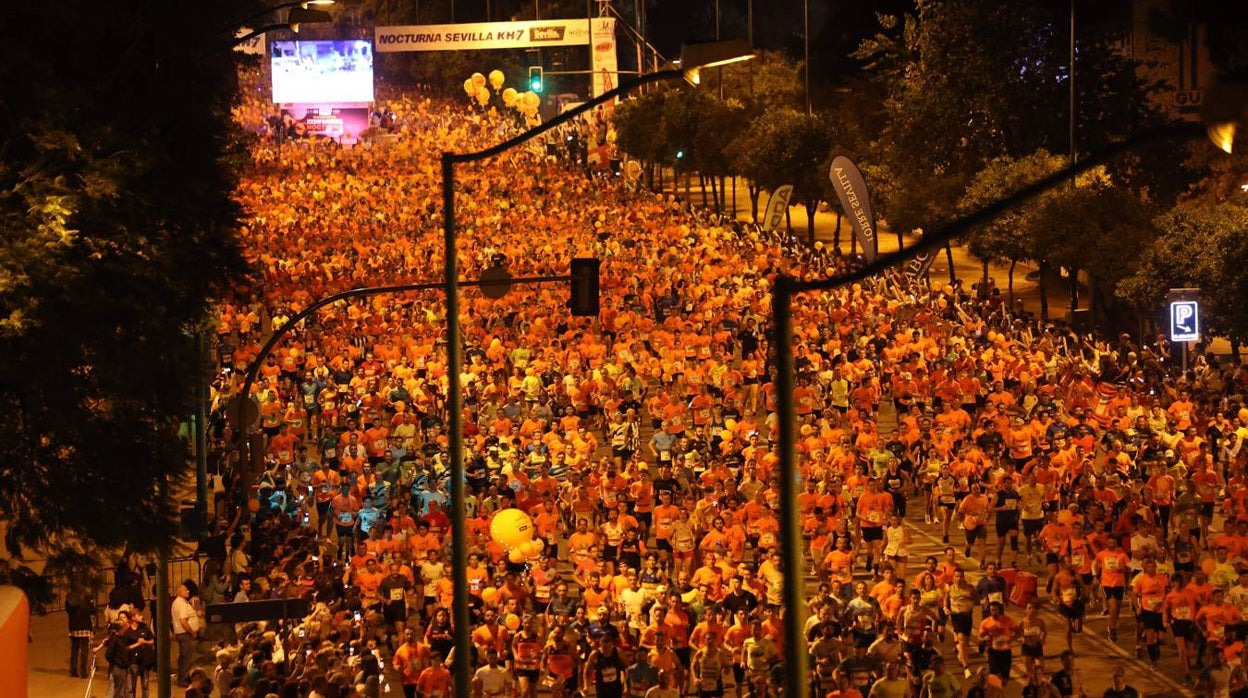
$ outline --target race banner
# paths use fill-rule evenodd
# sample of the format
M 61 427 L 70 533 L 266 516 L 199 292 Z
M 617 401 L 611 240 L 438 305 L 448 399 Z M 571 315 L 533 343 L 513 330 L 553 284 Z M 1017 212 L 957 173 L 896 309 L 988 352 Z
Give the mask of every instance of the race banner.
M 236 52 L 251 55 L 263 56 L 266 52 L 266 43 L 264 33 L 259 33 L 247 40 L 236 43 L 232 49 Z M 242 27 L 237 30 L 235 34 L 235 39 L 240 40 L 254 32 L 250 27 Z
M 838 156 L 833 161 L 830 169 L 829 176 L 844 212 L 849 218 L 862 249 L 866 262 L 874 262 L 878 253 L 878 241 L 875 226 L 875 219 L 870 205 L 868 191 L 860 171 L 852 161 L 843 156 Z
M 377 52 L 441 51 L 497 49 L 525 49 L 552 46 L 573 46 L 590 44 L 590 23 L 583 19 L 540 20 L 433 25 L 381 26 L 375 28 L 375 46 Z M 605 31 L 610 33 L 612 53 L 614 57 L 614 18 L 597 18 L 593 20 L 594 36 L 598 36 L 604 22 L 611 26 Z
M 769 232 L 775 230 L 784 222 L 786 213 L 792 196 L 793 185 L 782 185 L 772 192 L 768 200 L 763 218 L 762 231 Z

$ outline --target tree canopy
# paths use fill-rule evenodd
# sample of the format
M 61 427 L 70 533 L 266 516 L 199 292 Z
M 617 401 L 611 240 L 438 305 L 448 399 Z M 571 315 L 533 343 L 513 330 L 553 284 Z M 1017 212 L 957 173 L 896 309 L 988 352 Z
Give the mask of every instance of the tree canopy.
M 1133 272 L 1117 285 L 1116 293 L 1146 315 L 1159 316 L 1163 309 L 1166 292 L 1171 288 L 1200 288 L 1202 304 L 1202 333 L 1225 336 L 1238 340 L 1248 339 L 1248 306 L 1242 301 L 1248 295 L 1248 199 L 1241 195 L 1216 205 L 1202 203 L 1182 205 L 1155 220 L 1160 236 L 1144 250 Z
M 887 176 L 879 177 L 881 210 L 895 228 L 931 227 L 948 221 L 960 196 L 975 174 L 999 157 L 1023 158 L 1042 148 L 1068 151 L 1069 32 L 1066 19 L 1041 5 L 1020 0 L 970 0 L 962 2 L 919 0 L 916 14 L 880 16 L 881 32 L 863 42 L 856 55 L 886 92 L 884 125 L 874 152 Z M 1156 110 L 1148 101 L 1148 87 L 1136 75 L 1134 64 L 1114 50 L 1113 34 L 1078 35 L 1077 75 L 1086 76 L 1076 80 L 1076 149 L 1085 152 L 1156 121 Z M 1009 36 L 1007 43 L 989 38 Z
M 0 286 L 0 435 L 7 448 L 0 470 L 0 512 L 14 541 L 38 547 L 131 545 L 148 550 L 168 544 L 175 527 L 175 508 L 158 494 L 158 481 L 186 473 L 189 453 L 176 434 L 176 420 L 190 414 L 202 367 L 195 352 L 195 332 L 207 324 L 213 297 L 245 278 L 245 267 L 234 232 L 240 211 L 232 200 L 233 178 L 223 159 L 238 141 L 228 111 L 236 92 L 231 26 L 257 8 L 250 3 L 100 3 L 76 0 L 54 3 L 14 0 L 0 9 L 0 24 L 9 29 L 0 45 Z

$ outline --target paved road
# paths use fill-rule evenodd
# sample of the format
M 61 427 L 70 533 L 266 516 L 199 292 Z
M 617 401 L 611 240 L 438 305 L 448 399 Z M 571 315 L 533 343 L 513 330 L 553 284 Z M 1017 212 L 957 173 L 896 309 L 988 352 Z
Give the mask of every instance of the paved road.
M 1110 642 L 1106 637 L 1107 619 L 1091 613 L 1086 620 L 1084 633 L 1074 636 L 1074 649 L 1077 657 L 1076 666 L 1083 679 L 1085 689 L 1090 697 L 1098 698 L 1109 685 L 1113 669 L 1119 665 L 1127 668 L 1128 683 L 1136 688 L 1142 696 L 1165 698 L 1189 697 L 1195 694 L 1180 683 L 1182 672 L 1174 648 L 1168 642 L 1164 643 L 1158 670 L 1152 670 L 1147 662 L 1136 658 L 1131 652 L 1134 648 L 1135 622 L 1128 609 L 1124 608 L 1119 621 L 1119 643 Z M 915 522 L 913 513 L 908 523 L 912 530 L 913 539 L 907 572 L 908 582 L 914 577 L 927 555 L 935 555 L 940 559 L 946 546 L 941 540 L 940 524 L 925 524 L 921 517 L 921 506 L 911 510 L 919 513 L 919 520 Z M 1045 603 L 1041 610 L 1049 632 L 1045 648 L 1045 666 L 1051 672 L 1061 668 L 1057 658 L 1065 646 L 1065 620 L 1056 613 L 1050 603 Z M 1022 659 L 1016 649 L 1014 670 L 1011 683 L 1006 692 L 1007 696 L 1020 696 L 1024 680 Z M 968 580 L 974 583 L 980 576 L 978 558 L 972 558 L 964 568 L 975 572 L 968 572 Z M 951 531 L 951 543 L 959 550 L 958 561 L 967 562 L 962 556 L 963 540 L 960 531 Z M 939 646 L 947 658 L 956 657 L 951 640 Z M 1017 620 L 1021 619 L 1022 610 L 1011 604 L 1006 612 Z M 984 659 L 972 657 L 972 668 L 986 664 Z M 1040 579 L 1040 592 L 1043 598 L 1044 580 Z M 989 552 L 993 552 L 994 541 L 990 541 Z

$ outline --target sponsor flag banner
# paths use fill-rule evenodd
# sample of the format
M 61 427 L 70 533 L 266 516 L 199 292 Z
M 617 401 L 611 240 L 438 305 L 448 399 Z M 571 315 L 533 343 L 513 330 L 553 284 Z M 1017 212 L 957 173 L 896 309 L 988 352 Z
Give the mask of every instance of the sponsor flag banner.
M 590 23 L 583 19 L 553 19 L 506 22 L 464 23 L 437 25 L 383 26 L 375 27 L 375 46 L 377 52 L 437 51 L 498 49 L 524 49 L 551 46 L 573 46 L 590 44 Z M 612 65 L 615 57 L 614 32 L 614 18 L 599 18 L 593 20 L 595 37 L 604 23 L 608 27 L 600 31 L 610 34 Z
M 849 218 L 867 261 L 871 262 L 876 259 L 878 252 L 878 241 L 875 228 L 875 219 L 870 206 L 869 197 L 864 180 L 859 170 L 853 162 L 844 156 L 838 156 L 833 161 L 830 169 L 829 176 L 844 212 Z
M 793 185 L 782 185 L 774 190 L 771 194 L 766 205 L 762 228 L 766 233 L 775 230 L 784 222 L 792 195 Z
M 902 271 L 909 286 L 915 294 L 919 296 L 919 289 L 924 288 L 928 272 L 939 250 L 928 250 L 906 261 L 902 267 Z
M 596 18 L 592 20 L 592 39 L 590 49 L 591 63 L 593 73 L 592 94 L 596 97 L 615 88 L 618 82 L 618 67 L 615 28 L 615 18 Z

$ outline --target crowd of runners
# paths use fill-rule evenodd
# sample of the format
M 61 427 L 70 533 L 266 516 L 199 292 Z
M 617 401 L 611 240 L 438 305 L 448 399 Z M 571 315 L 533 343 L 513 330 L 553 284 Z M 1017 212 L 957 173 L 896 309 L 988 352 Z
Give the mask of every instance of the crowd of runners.
M 517 285 L 501 300 L 462 290 L 471 629 L 452 628 L 448 498 L 443 297 L 435 292 L 385 295 L 334 304 L 293 330 L 263 362 L 256 387 L 265 459 L 254 488 L 230 478 L 232 446 L 223 448 L 218 515 L 201 580 L 187 580 L 176 613 L 180 682 L 222 696 L 376 696 L 392 690 L 424 698 L 451 696 L 450 653 L 454 631 L 472 632 L 475 696 L 756 697 L 779 695 L 787 655 L 810 653 L 812 694 L 823 698 L 997 696 L 1015 679 L 1028 697 L 1079 695 L 1073 635 L 1100 631 L 1154 665 L 1163 652 L 1176 654 L 1186 678 L 1216 696 L 1243 690 L 1239 661 L 1248 624 L 1247 410 L 1241 405 L 1248 369 L 1194 353 L 1186 371 L 1165 338 L 1086 337 L 1013 313 L 990 283 L 916 286 L 899 275 L 796 299 L 793 307 L 805 578 L 810 586 L 806 648 L 784 647 L 783 627 L 798 609 L 783 609 L 775 403 L 769 344 L 769 282 L 778 272 L 816 279 L 844 270 L 853 261 L 738 222 L 721 221 L 604 170 L 594 171 L 538 146 L 457 171 L 460 268 L 465 279 L 501 263 L 515 276 L 563 275 L 574 256 L 602 259 L 602 311 L 598 318 L 571 318 L 563 285 Z M 395 100 L 387 124 L 398 138 L 346 148 L 310 141 L 262 142 L 237 195 L 250 212 L 244 239 L 261 275 L 257 297 L 221 305 L 218 340 L 221 373 L 212 394 L 220 410 L 269 334 L 312 301 L 353 287 L 439 282 L 442 262 L 439 154 L 496 144 L 511 127 L 507 119 L 423 98 Z M 300 622 L 202 626 L 190 602 L 310 596 L 314 611 Z M 537 529 L 536 541 L 510 550 L 490 535 L 491 518 L 512 507 L 526 511 Z M 911 559 L 912 525 L 919 520 L 937 524 L 947 546 L 942 558 Z M 194 668 L 194 653 L 216 642 L 218 666 Z M 575 137 L 601 141 L 609 127 L 591 119 Z M 1133 695 L 1121 672 L 1105 696 Z M 1035 594 L 1028 594 L 1017 569 L 1039 573 Z M 1127 613 L 1136 618 L 1130 638 L 1117 633 Z

